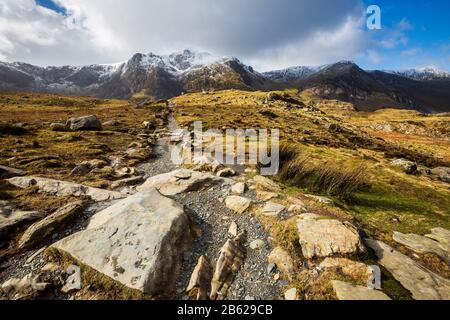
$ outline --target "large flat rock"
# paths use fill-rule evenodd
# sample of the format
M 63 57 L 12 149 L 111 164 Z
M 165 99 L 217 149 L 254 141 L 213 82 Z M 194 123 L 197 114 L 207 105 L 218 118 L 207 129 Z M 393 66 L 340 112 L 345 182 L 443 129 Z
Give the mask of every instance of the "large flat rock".
M 40 192 L 51 194 L 58 196 L 73 196 L 77 197 L 84 196 L 88 196 L 95 201 L 105 201 L 125 198 L 126 195 L 118 192 L 110 191 L 86 186 L 76 183 L 56 180 L 45 178 L 29 176 L 24 177 L 16 177 L 8 179 L 8 182 L 17 187 L 24 189 L 33 186 L 37 186 Z
M 207 173 L 184 169 L 180 169 L 171 172 L 151 177 L 152 178 L 147 179 L 145 183 L 137 188 L 138 191 L 142 191 L 154 188 L 158 189 L 160 193 L 167 196 L 171 196 L 186 192 L 195 191 L 215 184 L 224 183 L 232 184 L 232 180 L 220 177 Z
M 425 268 L 407 256 L 395 250 L 383 242 L 374 240 L 367 239 L 366 242 L 368 246 L 374 250 L 379 259 L 379 263 L 383 266 L 407 289 L 412 293 L 414 299 L 419 300 L 450 300 L 450 280 L 445 279 Z
M 53 247 L 70 255 L 82 263 L 115 280 L 130 288 L 136 289 L 151 295 L 169 293 L 173 290 L 181 265 L 183 254 L 190 246 L 192 241 L 188 218 L 181 205 L 163 196 L 155 189 L 149 189 L 125 199 L 93 216 L 87 229 L 55 243 Z
M 339 300 L 350 301 L 364 301 L 373 300 L 377 301 L 386 300 L 391 300 L 387 295 L 380 291 L 375 290 L 367 288 L 368 287 L 358 286 L 341 281 L 333 280 L 332 282 L 333 288 Z
M 437 255 L 443 259 L 448 263 L 450 263 L 450 257 L 448 249 L 445 245 L 443 245 L 438 241 L 420 235 L 414 234 L 405 234 L 398 232 L 394 232 L 393 236 L 393 240 L 407 247 L 416 252 L 421 253 L 432 253 Z
M 320 219 L 316 219 L 299 219 L 297 225 L 300 244 L 302 248 L 302 252 L 305 258 L 309 259 L 321 257 L 326 257 L 334 255 L 352 255 L 361 253 L 365 251 L 364 246 L 356 229 L 346 225 L 338 220 Z

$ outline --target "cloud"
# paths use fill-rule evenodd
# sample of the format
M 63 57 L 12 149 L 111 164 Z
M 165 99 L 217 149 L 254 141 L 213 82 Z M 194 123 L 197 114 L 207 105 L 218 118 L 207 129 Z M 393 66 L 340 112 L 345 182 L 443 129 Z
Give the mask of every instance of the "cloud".
M 134 52 L 148 52 L 165 53 L 190 48 L 207 50 L 219 55 L 234 55 L 260 69 L 302 64 L 320 64 L 353 57 L 366 50 L 367 38 L 364 32 L 363 5 L 361 0 L 229 0 L 225 1 L 211 0 L 95 0 L 54 0 L 57 4 L 66 9 L 65 16 L 37 5 L 33 0 L 2 0 L 0 7 L 0 58 L 11 60 L 20 60 L 43 65 L 103 63 L 127 60 Z
M 412 24 L 408 20 L 404 18 L 397 24 L 392 28 L 387 30 L 379 44 L 382 48 L 389 49 L 393 49 L 401 45 L 405 46 L 408 44 L 409 40 L 406 33 L 413 28 Z
M 374 64 L 379 64 L 382 60 L 381 55 L 375 50 L 367 50 L 367 56 L 370 61 Z
M 403 50 L 401 53 L 402 56 L 407 56 L 412 57 L 417 55 L 423 50 L 420 48 L 410 48 L 412 49 Z

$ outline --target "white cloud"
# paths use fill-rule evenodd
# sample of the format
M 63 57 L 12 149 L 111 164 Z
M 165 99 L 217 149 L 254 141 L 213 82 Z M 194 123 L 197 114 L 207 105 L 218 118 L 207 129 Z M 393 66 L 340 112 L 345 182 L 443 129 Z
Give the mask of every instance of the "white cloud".
M 417 55 L 422 51 L 421 48 L 412 48 L 410 49 L 404 50 L 401 52 L 402 56 L 407 56 L 412 57 Z
M 367 56 L 370 61 L 374 64 L 379 64 L 382 60 L 381 55 L 375 50 L 367 50 Z
M 221 55 L 234 55 L 260 69 L 268 69 L 300 64 L 322 64 L 344 59 L 351 59 L 367 49 L 367 35 L 363 30 L 364 23 L 362 16 L 364 11 L 361 0 L 225 0 L 128 0 L 55 0 L 58 4 L 67 9 L 67 17 L 36 5 L 33 0 L 3 0 L 0 4 L 0 58 L 23 61 L 44 65 L 103 63 L 127 60 L 134 52 L 148 52 L 165 53 L 186 48 L 197 48 Z

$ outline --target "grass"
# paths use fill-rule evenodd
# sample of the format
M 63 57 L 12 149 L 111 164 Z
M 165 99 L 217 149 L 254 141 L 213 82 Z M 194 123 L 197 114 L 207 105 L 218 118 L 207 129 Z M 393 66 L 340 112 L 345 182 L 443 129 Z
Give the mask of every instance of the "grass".
M 103 159 L 109 156 L 119 156 L 135 138 L 143 121 L 153 122 L 155 130 L 163 127 L 165 119 L 165 108 L 162 104 L 154 105 L 150 104 L 143 108 L 136 108 L 134 104 L 121 100 L 106 100 L 87 97 L 69 97 L 46 94 L 8 93 L 0 93 L 0 164 L 22 169 L 33 175 L 39 175 L 56 179 L 69 180 L 94 186 L 104 185 L 107 181 L 97 175 L 75 176 L 70 175 L 71 170 L 78 164 L 86 160 Z M 50 130 L 50 122 L 64 122 L 71 117 L 84 116 L 94 114 L 104 123 L 115 119 L 115 125 L 104 125 L 104 132 L 58 132 Z

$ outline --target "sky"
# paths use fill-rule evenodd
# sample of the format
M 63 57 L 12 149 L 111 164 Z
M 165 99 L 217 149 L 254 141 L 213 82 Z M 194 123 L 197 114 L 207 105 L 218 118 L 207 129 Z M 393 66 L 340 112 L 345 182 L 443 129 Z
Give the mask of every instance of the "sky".
M 450 71 L 450 0 L 372 0 L 177 0 L 0 0 L 0 61 L 21 61 L 43 66 L 52 65 L 82 65 L 98 63 L 113 63 L 127 60 L 136 52 L 163 54 L 179 51 L 187 48 L 206 51 L 219 56 L 235 56 L 260 71 L 265 71 L 300 65 L 316 66 L 344 60 L 353 60 L 365 69 L 401 69 L 431 67 Z M 368 5 L 378 5 L 381 9 L 382 28 L 378 30 L 369 30 L 366 25 L 367 16 L 365 12 Z

